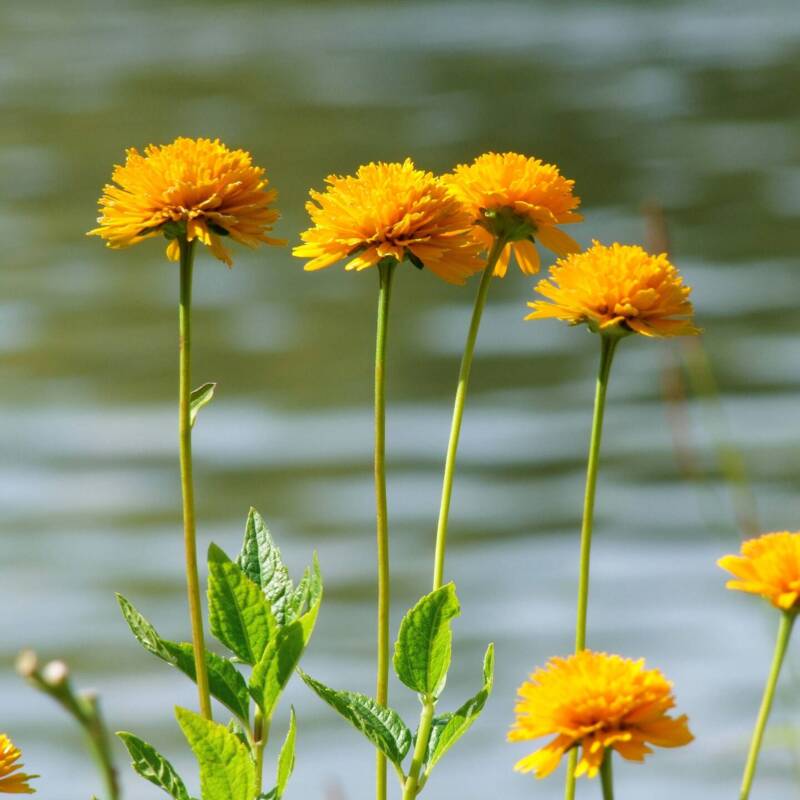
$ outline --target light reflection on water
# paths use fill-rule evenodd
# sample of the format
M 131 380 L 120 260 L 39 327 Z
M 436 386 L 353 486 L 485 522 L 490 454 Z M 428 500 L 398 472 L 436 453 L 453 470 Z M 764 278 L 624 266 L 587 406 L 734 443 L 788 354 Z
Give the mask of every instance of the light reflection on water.
M 797 527 L 799 342 L 796 331 L 799 120 L 793 110 L 800 8 L 788 0 L 766 2 L 536 3 L 290 4 L 72 0 L 34 4 L 10 1 L 0 7 L 0 232 L 5 246 L 0 281 L 0 528 L 5 544 L 0 591 L 6 612 L 0 625 L 2 721 L 24 748 L 29 769 L 43 773 L 41 795 L 56 800 L 88 797 L 97 784 L 71 724 L 12 675 L 10 661 L 23 644 L 71 660 L 80 683 L 100 688 L 113 728 L 133 729 L 170 754 L 187 775 L 193 772 L 168 707 L 195 703 L 193 690 L 132 642 L 112 600 L 114 590 L 130 595 L 167 636 L 185 638 L 174 423 L 175 274 L 156 243 L 114 254 L 81 236 L 93 224 L 97 192 L 126 147 L 187 135 L 217 135 L 252 150 L 281 192 L 281 234 L 293 238 L 304 222 L 302 206 L 308 186 L 372 158 L 414 157 L 436 170 L 490 148 L 537 152 L 576 178 L 588 220 L 573 231 L 582 241 L 641 238 L 640 203 L 654 196 L 668 208 L 679 265 L 690 283 L 725 397 L 726 425 L 746 456 L 765 528 Z M 196 376 L 220 381 L 219 397 L 202 415 L 195 435 L 201 547 L 213 540 L 235 552 L 249 504 L 263 510 L 296 573 L 318 548 L 326 579 L 326 601 L 305 667 L 330 684 L 368 691 L 372 683 L 373 551 L 369 392 L 375 287 L 370 275 L 304 274 L 286 251 L 240 253 L 231 273 L 204 256 L 197 273 Z M 521 750 L 503 743 L 517 685 L 533 666 L 571 646 L 578 513 L 597 343 L 582 331 L 521 321 L 532 283 L 515 274 L 495 286 L 484 324 L 460 456 L 448 571 L 458 583 L 464 611 L 455 628 L 457 659 L 443 704 L 453 708 L 478 685 L 484 644 L 497 642 L 497 692 L 480 722 L 439 767 L 425 792 L 434 797 L 561 797 L 559 780 L 535 783 L 509 770 Z M 648 659 L 674 679 L 680 707 L 690 714 L 698 741 L 686 750 L 659 752 L 646 767 L 619 766 L 620 797 L 721 799 L 733 794 L 771 645 L 773 619 L 749 599 L 729 596 L 713 562 L 737 543 L 728 491 L 713 472 L 713 432 L 701 407 L 690 407 L 691 441 L 706 482 L 693 486 L 678 474 L 661 395 L 661 372 L 676 352 L 668 343 L 629 341 L 620 352 L 612 383 L 593 572 L 590 643 Z M 426 587 L 451 394 L 474 287 L 458 291 L 411 270 L 398 281 L 391 336 L 389 447 L 395 571 L 393 625 Z M 288 693 L 302 724 L 291 796 L 321 797 L 326 787 L 341 783 L 350 799 L 369 796 L 372 757 L 366 745 L 295 681 Z M 778 736 L 765 754 L 757 790 L 763 797 L 788 795 L 793 758 Z M 128 798 L 140 800 L 159 794 L 123 768 Z M 412 719 L 415 700 L 394 689 L 397 706 Z M 788 704 L 776 714 L 776 729 L 797 711 Z

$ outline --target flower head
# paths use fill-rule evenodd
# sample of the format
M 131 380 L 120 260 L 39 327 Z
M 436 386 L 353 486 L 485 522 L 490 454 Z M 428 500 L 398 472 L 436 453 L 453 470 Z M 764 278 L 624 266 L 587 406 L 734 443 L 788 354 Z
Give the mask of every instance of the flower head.
M 179 256 L 178 238 L 185 235 L 188 241 L 198 240 L 209 247 L 216 257 L 230 266 L 233 262 L 221 239 L 227 237 L 252 248 L 262 243 L 281 245 L 286 242 L 266 236 L 280 215 L 272 206 L 277 196 L 275 189 L 269 189 L 264 169 L 253 165 L 251 155 L 244 150 L 230 150 L 218 140 L 179 138 L 169 145 L 146 147 L 143 156 L 134 147 L 127 151 L 125 164 L 115 166 L 111 184 L 106 185 L 99 201 L 101 214 L 98 227 L 88 233 L 106 239 L 108 247 L 121 248 L 136 244 L 148 238 L 163 234 L 170 240 L 167 250 L 169 259 L 177 260 Z
M 446 281 L 460 283 L 483 266 L 479 258 L 480 248 L 471 240 L 471 219 L 461 205 L 431 173 L 416 169 L 409 158 L 402 163 L 371 163 L 360 167 L 355 176 L 330 176 L 326 178 L 327 188 L 323 193 L 311 189 L 306 208 L 314 225 L 300 235 L 304 243 L 294 248 L 294 256 L 311 259 L 305 266 L 306 271 L 321 269 L 348 258 L 346 270 L 361 270 L 374 266 L 384 259 L 408 260 L 417 267 L 426 267 Z
M 13 794 L 30 794 L 35 793 L 35 789 L 28 785 L 28 781 L 39 776 L 18 772 L 24 765 L 18 762 L 21 756 L 21 752 L 5 734 L 0 733 L 0 793 Z
M 720 567 L 733 574 L 736 579 L 727 581 L 727 588 L 760 595 L 782 610 L 797 612 L 800 608 L 800 532 L 784 532 L 766 533 L 742 543 L 740 555 L 726 555 L 717 562 Z
M 651 255 L 638 246 L 615 244 L 607 246 L 595 241 L 589 250 L 560 258 L 550 270 L 549 278 L 540 280 L 535 290 L 548 299 L 527 303 L 534 311 L 525 318 L 557 318 L 573 324 L 587 323 L 595 332 L 622 335 L 633 332 L 648 336 L 660 337 L 700 333 L 691 320 L 693 309 L 688 297 L 692 289 L 683 285 L 682 278 L 665 254 Z
M 515 708 L 516 720 L 508 736 L 509 741 L 523 741 L 555 734 L 554 739 L 516 764 L 515 769 L 521 772 L 535 772 L 537 778 L 543 778 L 555 770 L 566 751 L 580 745 L 583 751 L 574 774 L 594 777 L 599 770 L 607 749 L 611 749 L 627 760 L 641 761 L 652 751 L 648 745 L 676 747 L 688 744 L 693 739 L 686 716 L 672 717 L 666 713 L 675 706 L 671 685 L 658 669 L 646 669 L 643 660 L 636 661 L 604 653 L 584 650 L 565 658 L 552 658 L 544 668 L 537 669 L 519 689 L 519 700 Z
M 514 153 L 485 153 L 468 165 L 459 165 L 443 179 L 454 194 L 467 208 L 475 225 L 475 235 L 485 248 L 490 248 L 495 237 L 502 235 L 509 243 L 503 250 L 494 271 L 495 276 L 503 277 L 506 273 L 512 249 L 522 273 L 535 274 L 539 269 L 539 255 L 534 243 L 538 242 L 560 255 L 580 251 L 580 246 L 568 235 L 559 229 L 557 225 L 582 221 L 582 216 L 576 212 L 581 199 L 573 194 L 574 181 L 564 178 L 555 165 L 545 163 L 538 159 Z

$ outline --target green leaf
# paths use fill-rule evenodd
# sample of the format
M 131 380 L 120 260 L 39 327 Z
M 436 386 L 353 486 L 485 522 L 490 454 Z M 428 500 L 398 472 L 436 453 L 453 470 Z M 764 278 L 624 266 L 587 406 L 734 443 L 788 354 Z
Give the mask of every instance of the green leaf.
M 355 727 L 364 734 L 369 741 L 382 752 L 399 768 L 410 747 L 412 739 L 411 733 L 395 710 L 383 706 L 367 696 L 352 692 L 334 690 L 316 681 L 301 671 L 301 676 L 305 682 L 318 696 L 332 707 Z
M 482 711 L 493 688 L 494 664 L 494 645 L 490 644 L 487 649 L 484 660 L 483 672 L 484 678 L 484 685 L 478 693 L 464 704 L 454 713 L 435 718 L 431 736 L 428 747 L 426 775 L 443 756 L 467 731 Z
M 215 383 L 206 383 L 191 391 L 190 396 L 190 405 L 189 409 L 190 421 L 190 425 L 193 427 L 200 409 L 211 401 L 213 398 L 217 384 Z
M 394 668 L 401 681 L 411 689 L 429 697 L 436 698 L 443 689 L 450 663 L 452 635 L 449 622 L 461 612 L 453 583 L 449 583 L 423 597 L 406 615 L 401 624 L 394 652 Z
M 250 580 L 260 587 L 270 602 L 271 609 L 279 625 L 287 623 L 287 605 L 293 594 L 293 587 L 288 570 L 283 561 L 279 549 L 276 545 L 262 517 L 257 510 L 251 508 L 248 516 L 242 550 L 238 558 L 238 563 Z
M 267 600 L 257 585 L 249 579 L 240 566 L 229 559 L 220 548 L 212 543 L 208 553 L 208 592 L 210 628 L 215 637 L 245 663 L 253 665 L 259 661 L 276 627 L 276 622 Z
M 256 790 L 255 766 L 247 747 L 223 725 L 205 719 L 191 711 L 178 707 L 176 711 L 176 717 L 199 763 L 202 800 L 252 800 Z
M 321 601 L 323 590 L 323 583 L 318 559 L 316 551 L 313 556 L 313 563 L 311 568 L 306 568 L 303 577 L 291 596 L 287 605 L 287 615 L 292 619 L 298 618 L 306 613 Z
M 280 695 L 298 664 L 305 646 L 304 630 L 301 621 L 296 621 L 285 627 L 280 628 L 267 647 L 261 659 L 252 671 L 249 686 L 250 694 L 258 705 L 267 719 L 271 717 Z
M 190 643 L 177 643 L 161 638 L 154 627 L 126 598 L 118 594 L 117 598 L 124 617 L 134 635 L 147 651 L 186 674 L 191 680 L 196 681 L 196 674 L 193 649 Z M 230 661 L 207 650 L 205 656 L 211 694 L 241 720 L 249 726 L 249 695 L 244 678 Z
M 156 749 L 133 734 L 128 732 L 121 731 L 116 733 L 131 755 L 133 769 L 141 776 L 164 791 L 176 800 L 189 800 L 189 795 L 182 780 L 168 760 L 159 753 Z
M 294 708 L 292 707 L 290 713 L 290 719 L 288 731 L 278 757 L 277 776 L 275 791 L 276 800 L 281 800 L 286 788 L 289 779 L 294 769 L 295 761 L 296 719 Z

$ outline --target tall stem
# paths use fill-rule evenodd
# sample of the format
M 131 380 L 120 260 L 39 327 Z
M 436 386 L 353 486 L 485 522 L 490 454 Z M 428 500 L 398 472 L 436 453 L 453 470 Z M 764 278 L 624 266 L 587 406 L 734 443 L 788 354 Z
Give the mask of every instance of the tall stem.
M 457 453 L 464 410 L 475 346 L 483 312 L 496 263 L 507 241 L 504 237 L 496 237 L 485 266 L 475 301 L 459 372 L 449 439 L 446 456 L 438 522 L 436 537 L 433 587 L 434 591 L 442 586 L 444 575 L 444 566 L 449 516 Z
M 192 472 L 192 456 L 190 406 L 191 384 L 191 314 L 192 274 L 194 255 L 194 242 L 189 242 L 182 236 L 179 240 L 180 250 L 179 354 L 179 444 L 187 591 L 200 711 L 203 717 L 209 720 L 212 718 L 207 671 L 206 667 L 200 589 L 197 562 L 194 496 Z
M 601 765 L 600 772 L 603 800 L 614 800 L 613 781 L 612 751 L 607 748 L 603 761 Z
M 379 263 L 379 290 L 376 338 L 374 386 L 374 473 L 376 504 L 377 557 L 378 567 L 378 618 L 376 699 L 382 705 L 386 705 L 388 700 L 390 580 L 389 559 L 389 540 L 386 485 L 385 448 L 385 370 L 389 309 L 393 276 L 397 261 L 386 261 Z M 387 767 L 386 758 L 379 750 L 376 754 L 376 800 L 386 800 Z
M 403 790 L 402 800 L 415 800 L 421 788 L 420 781 L 420 774 L 427 750 L 431 732 L 435 707 L 432 698 L 426 697 L 423 702 L 416 742 L 408 775 Z
M 614 336 L 600 335 L 601 347 L 600 363 L 596 385 L 593 416 L 587 464 L 587 472 L 581 533 L 579 578 L 575 643 L 576 653 L 586 647 L 586 636 L 591 546 L 597 477 L 607 388 L 609 376 L 614 354 L 619 338 Z M 565 800 L 575 800 L 575 768 L 577 761 L 577 749 L 573 749 L 569 755 L 565 788 Z
M 796 614 L 792 612 L 783 612 L 781 618 L 771 667 L 765 688 L 758 716 L 753 733 L 743 777 L 739 796 L 739 800 L 748 800 L 755 775 L 758 759 L 766 726 L 770 713 L 778 680 L 789 642 Z

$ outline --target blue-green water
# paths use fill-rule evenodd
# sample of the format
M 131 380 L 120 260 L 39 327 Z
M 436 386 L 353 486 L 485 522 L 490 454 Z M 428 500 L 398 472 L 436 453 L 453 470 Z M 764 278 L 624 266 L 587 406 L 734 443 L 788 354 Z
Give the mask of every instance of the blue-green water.
M 689 749 L 657 752 L 645 766 L 617 765 L 619 798 L 718 800 L 734 796 L 777 621 L 753 599 L 726 594 L 715 559 L 738 544 L 730 495 L 717 475 L 714 439 L 719 426 L 745 456 L 764 529 L 799 528 L 800 382 L 798 219 L 800 215 L 799 6 L 791 0 L 664 2 L 159 3 L 142 0 L 6 0 L 0 7 L 0 528 L 4 549 L 0 569 L 0 727 L 18 740 L 47 800 L 86 798 L 99 788 L 72 723 L 15 677 L 10 664 L 22 645 L 69 660 L 80 684 L 100 689 L 111 726 L 136 731 L 168 753 L 187 775 L 194 769 L 170 713 L 173 703 L 194 704 L 193 689 L 138 648 L 119 616 L 112 594 L 121 590 L 172 638 L 186 637 L 175 442 L 176 274 L 156 242 L 114 253 L 82 235 L 94 222 L 98 192 L 127 147 L 168 141 L 177 135 L 210 135 L 252 151 L 281 193 L 279 235 L 296 240 L 308 187 L 368 160 L 413 157 L 423 167 L 442 171 L 487 149 L 517 149 L 558 163 L 584 198 L 585 223 L 572 229 L 579 240 L 642 240 L 641 203 L 655 199 L 667 208 L 676 261 L 690 284 L 723 395 L 722 417 L 693 404 L 666 413 L 663 384 L 681 351 L 671 343 L 629 340 L 620 349 L 612 380 L 594 552 L 590 645 L 646 658 L 673 678 L 680 709 L 689 713 L 697 740 Z M 232 272 L 203 255 L 197 273 L 195 375 L 220 382 L 218 398 L 203 413 L 194 437 L 201 541 L 236 551 L 248 506 L 261 508 L 296 572 L 317 548 L 326 578 L 326 601 L 305 667 L 332 685 L 368 691 L 372 685 L 374 562 L 370 390 L 376 278 L 334 269 L 309 276 L 286 250 L 238 251 Z M 504 743 L 517 685 L 534 666 L 571 648 L 580 501 L 597 342 L 582 330 L 522 320 L 533 282 L 514 273 L 495 285 L 481 334 L 455 492 L 448 573 L 458 583 L 464 614 L 455 626 L 456 662 L 442 706 L 452 709 L 478 687 L 483 646 L 497 642 L 496 692 L 482 720 L 437 769 L 424 793 L 428 798 L 559 798 L 561 779 L 538 782 L 510 771 L 526 748 Z M 394 592 L 393 625 L 428 585 L 440 476 L 457 365 L 475 286 L 457 290 L 410 268 L 399 276 L 392 314 L 389 437 Z M 364 742 L 295 681 L 287 693 L 299 716 L 298 766 L 287 798 L 369 798 L 373 756 Z M 792 797 L 795 758 L 785 729 L 798 715 L 789 672 L 753 797 Z M 128 799 L 156 798 L 159 791 L 132 776 L 117 748 Z M 412 720 L 416 701 L 394 685 L 395 703 Z M 597 797 L 599 786 L 585 784 L 579 796 Z

